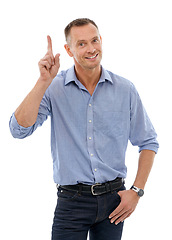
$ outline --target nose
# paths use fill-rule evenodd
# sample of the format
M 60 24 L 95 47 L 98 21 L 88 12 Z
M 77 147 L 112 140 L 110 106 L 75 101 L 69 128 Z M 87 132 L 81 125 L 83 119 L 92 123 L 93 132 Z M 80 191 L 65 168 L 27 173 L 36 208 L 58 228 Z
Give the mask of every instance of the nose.
M 93 53 L 96 51 L 95 47 L 91 44 L 89 44 L 87 50 L 87 52 L 92 54 Z

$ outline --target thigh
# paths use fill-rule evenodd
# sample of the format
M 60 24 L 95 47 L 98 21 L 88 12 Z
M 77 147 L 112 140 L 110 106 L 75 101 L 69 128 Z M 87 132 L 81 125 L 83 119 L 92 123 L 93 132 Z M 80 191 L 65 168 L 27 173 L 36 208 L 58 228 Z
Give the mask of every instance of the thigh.
M 77 240 L 75 239 L 83 240 L 87 240 L 87 232 L 76 232 L 71 229 L 72 230 L 67 230 L 63 229 L 59 230 L 59 229 L 57 230 L 53 229 L 52 232 L 52 236 L 51 240 Z
M 93 205 L 90 203 L 77 193 L 72 192 L 60 189 L 59 188 L 58 195 L 58 199 L 56 209 L 55 209 L 53 225 L 52 230 L 52 240 L 75 240 L 77 239 L 82 240 L 86 240 L 90 224 L 90 221 L 92 221 L 92 212 L 88 210 L 90 209 L 89 205 Z
M 78 239 L 83 240 L 87 240 L 87 233 L 85 232 L 77 232 L 71 231 L 61 230 L 59 231 L 58 229 L 58 232 L 54 230 L 52 232 L 52 238 L 50 239 L 55 240 L 74 240 Z
M 117 225 L 110 223 L 110 221 L 108 218 L 103 221 L 94 225 L 90 230 L 90 240 L 110 240 L 108 239 L 115 240 L 121 240 L 123 228 L 123 223 L 120 223 Z
M 120 224 L 116 225 L 115 224 L 110 222 L 109 216 L 112 211 L 119 205 L 121 200 L 119 195 L 118 195 L 116 191 L 112 192 L 114 193 L 110 193 L 106 195 L 106 200 L 103 208 L 100 203 L 99 209 L 101 209 L 107 213 L 105 214 L 104 215 L 104 219 L 99 219 L 99 221 L 92 225 L 90 229 L 90 240 L 110 240 L 108 239 L 115 240 L 121 240 L 123 228 L 123 223 L 118 223 Z M 125 186 L 123 184 L 118 191 L 120 191 L 125 190 Z

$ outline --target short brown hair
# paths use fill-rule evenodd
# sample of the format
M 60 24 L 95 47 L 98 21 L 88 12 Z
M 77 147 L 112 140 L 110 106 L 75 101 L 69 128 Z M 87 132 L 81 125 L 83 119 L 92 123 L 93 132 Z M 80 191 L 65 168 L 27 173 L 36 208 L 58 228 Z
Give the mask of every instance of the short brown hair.
M 71 28 L 75 26 L 82 26 L 86 25 L 90 23 L 96 27 L 98 30 L 98 27 L 94 21 L 87 18 L 80 18 L 76 19 L 69 23 L 66 27 L 64 31 L 65 35 L 66 42 L 70 33 Z

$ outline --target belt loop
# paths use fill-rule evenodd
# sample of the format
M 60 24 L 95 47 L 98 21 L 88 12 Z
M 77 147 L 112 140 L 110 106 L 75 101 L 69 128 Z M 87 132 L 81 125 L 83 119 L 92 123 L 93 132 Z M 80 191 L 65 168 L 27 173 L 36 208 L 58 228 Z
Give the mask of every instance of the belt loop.
M 109 181 L 110 191 L 112 194 L 113 192 L 112 183 L 110 182 Z
M 81 195 L 82 191 L 82 184 L 79 184 L 79 189 L 78 194 Z
M 106 192 L 110 191 L 109 190 L 108 186 L 109 184 L 109 182 L 106 182 L 105 185 Z

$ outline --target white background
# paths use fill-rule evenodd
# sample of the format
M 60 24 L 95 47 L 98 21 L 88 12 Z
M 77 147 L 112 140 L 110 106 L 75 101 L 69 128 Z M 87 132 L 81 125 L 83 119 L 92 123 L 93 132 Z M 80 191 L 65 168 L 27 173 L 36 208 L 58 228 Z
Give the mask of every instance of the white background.
M 23 140 L 13 139 L 10 134 L 8 124 L 11 115 L 19 104 L 34 85 L 39 76 L 38 61 L 45 55 L 47 46 L 46 37 L 48 33 L 52 37 L 54 53 L 61 52 L 61 70 L 69 68 L 73 63 L 63 48 L 64 42 L 63 28 L 71 21 L 79 17 L 87 17 L 93 19 L 99 27 L 103 40 L 103 48 L 104 52 L 102 64 L 105 68 L 132 81 L 135 85 L 157 132 L 160 146 L 149 180 L 145 189 L 145 195 L 140 201 L 136 210 L 130 218 L 126 220 L 122 240 L 172 239 L 171 234 L 171 177 L 172 120 L 171 107 L 172 99 L 171 88 L 172 73 L 171 69 L 172 57 L 172 36 L 171 32 L 172 14 L 172 8 L 171 1 L 135 0 L 114 0 L 110 1 L 90 0 L 84 1 L 32 0 L 28 1 L 16 0 L 17 1 L 7 0 L 0 5 L 0 22 L 1 26 L 0 49 L 0 115 L 1 137 L 0 153 L 0 239 L 5 240 L 17 239 L 22 240 L 47 240 L 51 238 L 51 228 L 56 201 L 56 188 L 52 178 L 53 172 L 50 148 L 50 119 L 30 137 Z M 126 181 L 127 189 L 133 183 L 137 169 L 138 149 L 129 145 L 126 157 L 126 163 L 128 167 L 128 175 Z

